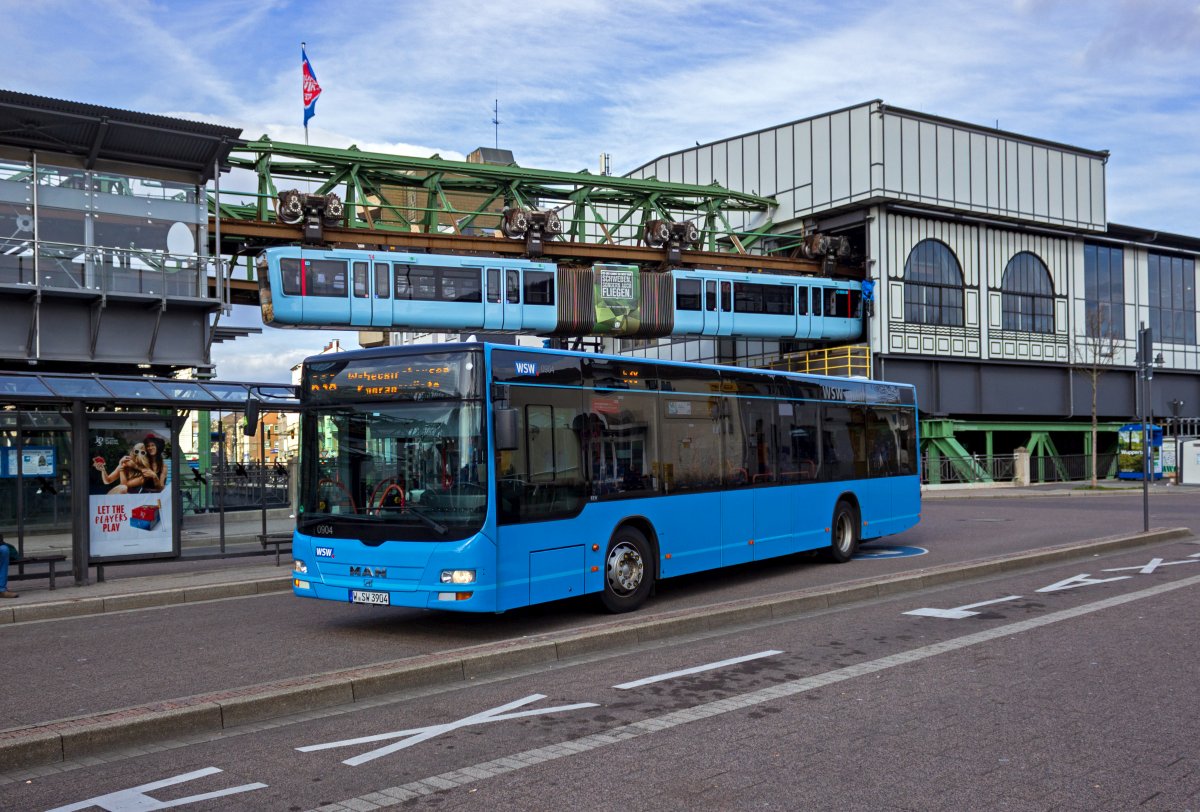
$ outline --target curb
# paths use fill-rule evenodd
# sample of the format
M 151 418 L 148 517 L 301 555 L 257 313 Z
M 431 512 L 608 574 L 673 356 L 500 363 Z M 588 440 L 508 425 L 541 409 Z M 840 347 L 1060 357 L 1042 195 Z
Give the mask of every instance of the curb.
M 0 608 L 0 625 L 77 617 L 137 609 L 160 607 L 210 600 L 283 592 L 291 589 L 290 569 L 286 575 L 264 578 L 127 593 L 116 595 L 27 604 Z
M 931 587 L 1068 560 L 1086 554 L 1115 551 L 1193 536 L 1189 528 L 1171 528 L 1124 536 L 1115 536 L 960 564 L 941 565 L 883 577 L 675 611 L 632 622 L 627 617 L 584 630 L 558 632 L 313 675 L 0 731 L 0 762 L 7 769 L 28 768 L 91 756 L 116 748 L 144 745 L 193 734 L 210 733 L 273 718 L 349 704 L 400 691 L 462 682 L 514 668 L 554 663 L 591 653 L 664 640 L 674 635 L 717 630 L 757 620 L 782 619 L 849 603 L 894 596 Z M 214 593 L 191 600 L 225 597 L 220 588 L 237 584 L 184 590 L 189 593 Z

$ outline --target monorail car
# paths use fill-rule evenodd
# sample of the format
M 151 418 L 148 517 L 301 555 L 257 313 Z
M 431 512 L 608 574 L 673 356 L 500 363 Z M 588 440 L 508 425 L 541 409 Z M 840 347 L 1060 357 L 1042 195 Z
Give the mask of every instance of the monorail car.
M 601 334 L 640 337 L 691 335 L 850 341 L 862 335 L 861 283 L 845 280 L 698 269 L 643 271 L 632 265 L 599 264 L 579 267 L 520 259 L 285 246 L 266 249 L 257 260 L 263 322 L 272 326 L 349 329 L 404 329 L 522 333 L 547 336 Z

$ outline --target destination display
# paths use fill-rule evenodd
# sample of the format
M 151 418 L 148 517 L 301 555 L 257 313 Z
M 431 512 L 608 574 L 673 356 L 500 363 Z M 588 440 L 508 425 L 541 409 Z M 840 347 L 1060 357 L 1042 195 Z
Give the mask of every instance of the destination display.
M 471 397 L 476 388 L 471 384 L 477 377 L 476 354 L 460 354 L 414 355 L 409 357 L 310 362 L 306 367 L 302 398 L 311 403 L 322 403 L 438 399 Z

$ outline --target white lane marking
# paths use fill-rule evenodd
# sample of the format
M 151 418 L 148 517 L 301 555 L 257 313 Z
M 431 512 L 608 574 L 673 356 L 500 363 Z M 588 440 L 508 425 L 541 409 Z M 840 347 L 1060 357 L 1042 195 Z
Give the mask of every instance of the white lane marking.
M 1147 564 L 1124 567 L 1112 568 L 1104 569 L 1103 572 L 1135 571 L 1141 574 L 1151 574 L 1160 566 L 1170 566 L 1189 563 L 1200 563 L 1200 559 L 1192 560 L 1192 557 L 1186 560 L 1178 561 L 1167 561 L 1157 557 L 1150 560 Z
M 953 619 L 963 619 L 981 614 L 970 610 L 979 607 L 1020 599 L 1021 595 L 1011 595 L 1006 597 L 965 605 L 949 609 L 942 609 L 926 607 L 905 612 L 902 614 L 909 615 Z
M 1112 578 L 1102 579 L 1094 579 L 1086 573 L 1071 577 L 1042 588 L 1035 590 L 1040 593 L 1059 591 L 1091 585 L 1096 585 L 1130 578 L 1133 576 L 1117 576 Z
M 145 784 L 53 809 L 48 812 L 73 812 L 98 807 L 109 812 L 150 812 L 246 792 L 267 787 L 265 783 L 252 783 L 217 791 L 194 795 L 169 801 L 160 801 L 144 793 L 223 772 L 220 768 L 209 767 L 158 781 Z
M 761 658 L 777 655 L 784 652 L 777 650 L 767 650 L 761 652 L 662 674 L 612 686 L 616 689 L 626 690 L 658 682 L 698 673 L 704 672 Z
M 597 706 L 597 703 L 581 703 L 509 713 L 513 709 L 545 699 L 546 695 L 534 694 L 498 707 L 475 714 L 453 722 L 432 725 L 405 730 L 295 748 L 302 753 L 395 739 L 400 741 L 342 761 L 346 765 L 357 766 L 440 735 L 460 728 L 511 719 L 562 712 Z
M 586 736 L 523 751 L 377 791 L 340 802 L 344 807 L 355 808 L 363 802 L 388 805 L 458 787 L 478 784 L 489 778 L 593 750 L 675 727 L 798 695 L 844 681 L 887 670 L 1087 615 L 1103 610 L 1184 588 L 1200 585 L 1200 575 L 1139 591 L 1005 625 L 824 673 L 795 680 L 631 723 Z

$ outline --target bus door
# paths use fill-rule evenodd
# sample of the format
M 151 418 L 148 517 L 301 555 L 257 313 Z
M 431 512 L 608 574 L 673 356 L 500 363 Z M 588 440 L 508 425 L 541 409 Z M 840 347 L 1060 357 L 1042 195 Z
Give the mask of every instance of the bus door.
M 744 448 L 745 438 L 737 399 L 729 397 L 718 398 L 716 425 L 719 433 L 721 478 L 720 506 L 721 544 L 721 565 L 725 566 L 748 562 L 754 557 L 751 541 L 754 537 L 754 490 Z
M 393 325 L 392 312 L 392 277 L 391 264 L 384 262 L 374 262 L 372 270 L 372 312 L 371 325 L 378 327 L 389 327 Z
M 370 272 L 370 264 L 366 261 L 355 261 L 351 263 L 350 306 L 350 325 L 355 326 L 370 326 L 372 322 L 372 282 Z

